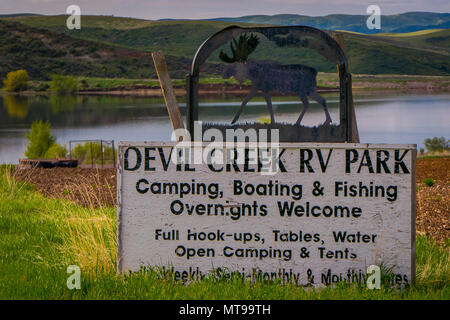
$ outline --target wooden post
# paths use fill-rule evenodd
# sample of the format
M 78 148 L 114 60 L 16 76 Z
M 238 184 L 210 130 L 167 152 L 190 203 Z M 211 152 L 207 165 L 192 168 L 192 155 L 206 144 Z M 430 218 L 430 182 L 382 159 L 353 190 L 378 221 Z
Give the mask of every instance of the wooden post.
M 101 168 L 103 169 L 104 154 L 103 149 L 103 140 L 101 140 L 101 147 L 100 145 L 101 149 Z
M 350 77 L 349 89 L 348 92 L 348 96 L 350 107 L 349 113 L 347 117 L 349 124 L 351 134 L 349 138 L 349 142 L 358 143 L 360 142 L 359 137 L 359 133 L 358 131 L 356 117 L 354 105 L 352 93 L 352 81 Z M 347 62 L 348 62 L 344 37 L 344 34 L 340 33 L 336 33 L 334 32 L 332 36 L 335 41 L 337 42 L 344 52 Z M 348 72 L 349 74 L 350 72 L 349 64 L 347 64 Z M 338 67 L 338 74 L 339 72 L 339 65 Z
M 94 160 L 93 153 L 92 142 L 90 142 L 91 159 L 91 165 L 93 169 L 94 167 Z
M 162 92 L 168 112 L 171 123 L 174 130 L 180 129 L 184 129 L 184 125 L 180 111 L 177 103 L 176 98 L 170 77 L 168 71 L 164 55 L 162 51 L 152 53 L 152 56 L 157 74 L 160 82 Z M 177 141 L 179 141 L 180 136 L 177 136 Z
M 110 140 L 112 141 L 112 145 L 113 159 L 113 168 L 117 167 L 116 166 L 115 152 L 114 141 L 115 140 Z

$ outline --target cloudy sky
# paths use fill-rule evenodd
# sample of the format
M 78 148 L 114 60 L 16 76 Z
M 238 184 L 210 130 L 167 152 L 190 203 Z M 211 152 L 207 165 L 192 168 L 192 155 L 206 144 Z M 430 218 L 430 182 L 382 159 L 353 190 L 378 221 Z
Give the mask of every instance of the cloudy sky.
M 382 14 L 393 14 L 412 11 L 450 12 L 450 0 L 0 0 L 0 14 L 15 13 L 21 12 L 45 14 L 65 14 L 66 8 L 73 3 L 81 7 L 81 14 L 104 15 L 110 15 L 148 19 L 175 18 L 190 18 L 195 19 L 221 17 L 233 17 L 257 14 L 273 14 L 286 13 L 318 16 L 336 13 L 353 14 L 366 14 L 366 7 L 374 4 L 380 6 Z

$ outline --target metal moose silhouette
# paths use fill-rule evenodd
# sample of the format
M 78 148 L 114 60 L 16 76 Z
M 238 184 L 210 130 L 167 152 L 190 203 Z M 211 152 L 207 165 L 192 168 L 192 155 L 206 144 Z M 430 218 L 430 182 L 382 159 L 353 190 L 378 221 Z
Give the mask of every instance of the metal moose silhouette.
M 323 106 L 326 118 L 324 125 L 329 125 L 332 121 L 327 107 L 326 100 L 318 94 L 316 84 L 317 70 L 311 67 L 299 64 L 289 65 L 283 65 L 270 61 L 265 61 L 257 62 L 248 60 L 248 56 L 255 50 L 259 43 L 258 37 L 254 35 L 248 36 L 245 32 L 239 36 L 238 40 L 234 39 L 230 42 L 230 49 L 233 57 L 229 57 L 222 49 L 219 54 L 219 58 L 226 63 L 233 63 L 233 65 L 226 67 L 222 75 L 225 79 L 233 76 L 241 83 L 246 79 L 251 80 L 252 84 L 249 94 L 244 99 L 239 110 L 232 121 L 232 125 L 237 121 L 247 103 L 260 91 L 262 92 L 267 104 L 271 119 L 271 123 L 275 123 L 274 114 L 270 94 L 271 90 L 280 93 L 290 93 L 295 92 L 299 95 L 304 107 L 295 124 L 300 125 L 305 113 L 309 107 L 308 96 Z

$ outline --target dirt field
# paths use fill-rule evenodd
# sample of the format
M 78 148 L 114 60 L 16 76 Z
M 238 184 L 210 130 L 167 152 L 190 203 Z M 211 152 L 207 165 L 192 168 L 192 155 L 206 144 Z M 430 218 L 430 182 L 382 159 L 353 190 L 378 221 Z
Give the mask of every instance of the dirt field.
M 36 185 L 37 190 L 49 197 L 64 198 L 86 206 L 116 206 L 116 174 L 115 169 L 84 169 L 56 168 L 54 169 L 42 169 L 16 170 L 16 177 L 20 180 L 24 180 Z M 417 211 L 416 228 L 418 234 L 427 234 L 442 243 L 450 238 L 450 174 L 450 157 L 431 159 L 418 159 L 416 179 L 417 183 L 417 199 L 416 203 Z M 435 181 L 434 186 L 427 186 L 422 180 L 430 178 Z
M 105 206 L 115 206 L 116 202 L 116 169 L 106 169 L 76 168 L 54 168 L 50 169 L 39 168 L 35 169 L 30 169 L 16 170 L 15 174 L 17 179 L 25 181 L 35 185 L 37 190 L 46 196 L 56 198 L 64 198 L 82 205 L 96 207 Z
M 450 157 L 445 158 L 427 159 L 418 159 L 417 163 L 416 180 L 417 184 L 416 203 L 416 231 L 420 234 L 426 234 L 431 236 L 440 242 L 450 239 Z M 422 181 L 428 178 L 435 180 L 434 186 L 428 186 Z

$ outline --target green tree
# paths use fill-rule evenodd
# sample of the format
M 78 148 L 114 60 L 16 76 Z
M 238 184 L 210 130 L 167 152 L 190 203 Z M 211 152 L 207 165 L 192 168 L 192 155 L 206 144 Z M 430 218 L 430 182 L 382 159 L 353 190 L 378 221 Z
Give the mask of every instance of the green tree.
M 30 132 L 25 135 L 29 142 L 25 154 L 26 157 L 31 159 L 36 158 L 44 158 L 47 152 L 54 143 L 55 145 L 56 138 L 50 134 L 50 124 L 48 121 L 44 122 L 40 120 L 32 123 Z
M 434 138 L 430 139 L 429 138 L 424 141 L 425 149 L 426 147 L 427 152 L 439 152 L 448 151 L 449 149 L 448 141 L 443 137 L 437 138 L 439 137 L 432 137 Z
M 73 76 L 53 75 L 52 74 L 52 79 L 50 85 L 50 90 L 59 94 L 63 94 L 74 93 L 77 89 L 77 82 L 74 78 Z
M 66 158 L 68 151 L 66 146 L 58 143 L 53 143 L 55 144 L 52 144 L 45 154 L 43 158 L 48 159 Z
M 16 71 L 8 72 L 7 77 L 4 81 L 4 85 L 3 90 L 9 92 L 17 92 L 26 90 L 28 86 L 28 78 L 29 80 L 28 74 L 26 70 L 18 70 Z

